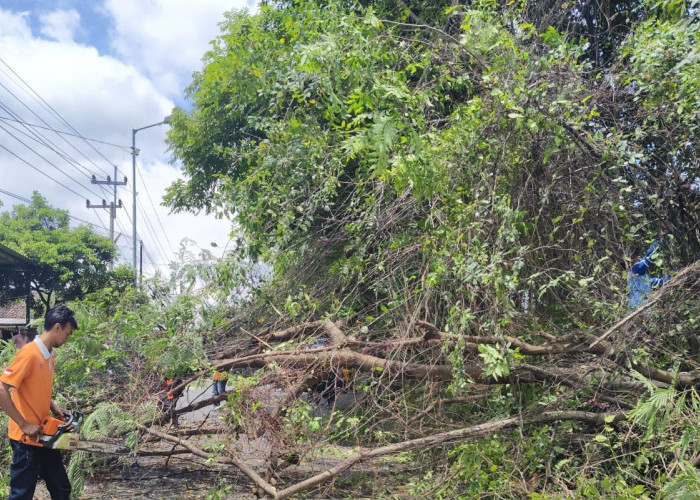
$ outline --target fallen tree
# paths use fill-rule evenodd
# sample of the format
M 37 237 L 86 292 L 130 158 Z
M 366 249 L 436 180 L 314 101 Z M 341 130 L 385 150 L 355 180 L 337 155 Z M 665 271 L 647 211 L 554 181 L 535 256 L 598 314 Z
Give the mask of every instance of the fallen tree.
M 527 416 L 519 415 L 436 434 L 426 437 L 397 443 L 377 448 L 358 451 L 331 468 L 286 488 L 278 490 L 239 458 L 230 453 L 226 456 L 214 456 L 182 439 L 182 437 L 157 431 L 145 426 L 138 426 L 146 433 L 182 447 L 193 455 L 210 460 L 216 463 L 233 465 L 246 475 L 264 494 L 273 499 L 285 499 L 331 480 L 346 470 L 359 463 L 408 451 L 417 451 L 464 442 L 466 440 L 482 437 L 516 425 L 524 426 L 549 422 L 566 421 L 577 421 L 599 426 L 621 421 L 626 418 L 625 413 L 597 413 L 577 411 L 567 412 L 546 412 L 539 415 Z M 170 455 L 181 452 L 173 451 L 162 455 Z M 148 452 L 148 455 L 159 454 L 155 452 Z
M 444 404 L 468 405 L 489 399 L 489 387 L 500 385 L 544 384 L 551 387 L 568 387 L 576 393 L 595 392 L 597 400 L 607 404 L 632 408 L 648 387 L 639 377 L 645 377 L 649 384 L 682 389 L 699 385 L 698 372 L 674 373 L 635 361 L 624 355 L 624 344 L 611 344 L 601 337 L 609 337 L 614 329 L 609 329 L 600 337 L 579 331 L 534 345 L 517 337 L 474 336 L 450 334 L 425 321 L 417 321 L 408 331 L 423 331 L 421 336 L 369 341 L 359 341 L 345 334 L 339 325 L 327 319 L 255 336 L 261 341 L 235 357 L 217 360 L 212 365 L 217 369 L 254 368 L 273 371 L 274 377 L 266 377 L 259 383 L 288 387 L 268 410 L 259 410 L 256 419 L 278 421 L 277 425 L 259 426 L 263 433 L 275 432 L 288 409 L 320 380 L 318 370 L 338 374 L 344 369 L 353 369 L 355 378 L 363 374 L 374 378 L 443 385 L 453 380 L 452 365 L 442 362 L 441 347 L 459 342 L 465 356 L 475 355 L 480 345 L 509 345 L 518 350 L 523 359 L 499 377 L 488 376 L 478 357 L 466 371 L 475 381 L 474 389 L 482 392 L 462 397 L 430 400 L 426 407 L 406 419 L 407 428 Z M 285 498 L 334 478 L 357 463 L 410 450 L 425 450 L 487 435 L 512 427 L 570 420 L 599 427 L 625 420 L 626 411 L 595 413 L 581 410 L 544 412 L 538 415 L 523 414 L 377 447 L 358 452 L 325 471 L 279 490 L 267 479 L 279 474 L 281 469 L 274 470 L 279 457 L 293 450 L 275 449 L 268 461 L 268 471 L 265 478 L 245 467 L 240 470 L 270 498 Z M 698 273 L 699 265 L 695 264 L 680 272 L 675 286 L 659 290 L 649 303 L 656 304 L 673 295 Z M 423 362 L 411 362 L 389 357 L 407 349 L 416 349 Z M 190 412 L 224 399 L 218 396 L 178 409 L 177 414 Z M 309 341 L 321 337 L 328 339 L 324 347 L 308 348 Z M 614 326 L 621 329 L 640 315 L 632 313 Z M 232 455 L 221 463 L 240 464 Z M 274 350 L 274 345 L 285 342 L 287 349 Z M 184 382 L 183 387 L 197 379 L 201 373 Z M 285 441 L 267 436 L 281 446 Z M 194 453 L 202 456 L 207 453 L 197 449 Z M 262 436 L 259 430 L 253 437 Z M 177 442 L 170 436 L 164 439 Z M 260 417 L 260 411 L 268 416 Z
M 220 369 L 236 371 L 233 392 L 176 410 L 183 416 L 216 401 L 230 434 L 192 444 L 197 452 L 240 462 L 247 443 L 266 443 L 248 478 L 263 495 L 277 496 L 310 487 L 332 496 L 330 481 L 345 496 L 381 497 L 403 491 L 422 497 L 606 497 L 700 497 L 697 464 L 700 366 L 700 209 L 696 64 L 697 14 L 693 1 L 470 2 L 462 7 L 453 1 L 351 2 L 272 2 L 255 14 L 230 13 L 188 90 L 193 108 L 175 110 L 169 140 L 174 159 L 182 164 L 183 178 L 170 188 L 165 201 L 173 210 L 208 210 L 236 219 L 237 249 L 219 263 L 186 255 L 170 289 L 158 281 L 126 311 L 116 310 L 87 346 L 109 345 L 108 360 L 125 351 L 123 363 L 110 366 L 123 384 L 113 397 L 153 431 L 171 435 L 175 432 L 153 408 L 153 395 L 162 377 L 186 377 L 178 391 Z M 376 471 L 381 480 L 352 482 L 352 470 L 367 474 L 358 464 L 376 455 L 404 462 L 401 475 Z M 632 312 L 628 292 L 640 279 L 672 275 L 669 281 Z M 633 264 L 655 241 L 654 267 L 636 275 Z M 359 450 L 324 467 L 314 467 L 319 452 Z M 169 332 L 144 337 L 143 317 L 168 322 Z M 202 285 L 207 294 L 193 312 L 191 295 Z M 151 299 L 158 306 L 148 316 L 140 307 Z M 100 299 L 101 308 L 123 298 L 114 295 Z M 559 415 L 559 419 L 537 421 L 538 415 Z M 606 414 L 611 422 L 586 415 Z M 620 412 L 629 419 L 613 422 Z

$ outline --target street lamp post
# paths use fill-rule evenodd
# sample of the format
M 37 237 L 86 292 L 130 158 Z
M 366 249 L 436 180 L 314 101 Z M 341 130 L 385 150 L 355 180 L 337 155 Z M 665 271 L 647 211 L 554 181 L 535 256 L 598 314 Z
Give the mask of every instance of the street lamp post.
M 133 210 L 132 214 L 133 220 L 133 257 L 134 279 L 134 287 L 136 287 L 138 282 L 137 261 L 137 205 L 136 198 L 137 194 L 136 189 L 136 157 L 138 154 L 135 141 L 136 133 L 141 130 L 170 123 L 171 115 L 168 115 L 160 122 L 136 129 L 132 129 L 132 178 L 133 200 Z

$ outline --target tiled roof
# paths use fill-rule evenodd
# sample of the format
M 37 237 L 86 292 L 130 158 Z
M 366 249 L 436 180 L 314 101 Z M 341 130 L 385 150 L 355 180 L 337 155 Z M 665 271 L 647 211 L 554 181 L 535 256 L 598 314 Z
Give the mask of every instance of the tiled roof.
M 11 304 L 3 306 L 0 306 L 0 318 L 25 318 L 25 311 L 26 313 L 25 305 L 22 301 L 17 303 Z

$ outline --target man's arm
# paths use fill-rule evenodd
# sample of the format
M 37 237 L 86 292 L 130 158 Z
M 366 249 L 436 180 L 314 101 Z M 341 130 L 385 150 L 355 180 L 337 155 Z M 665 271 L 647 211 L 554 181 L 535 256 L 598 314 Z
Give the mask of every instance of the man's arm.
M 662 277 L 654 277 L 650 278 L 652 288 L 657 288 L 662 286 L 668 281 L 672 278 L 670 274 Z
M 52 401 L 50 403 L 50 409 L 53 414 L 58 418 L 63 419 L 66 417 L 66 410 L 61 408 L 58 406 Z
M 654 240 L 644 256 L 635 264 L 632 267 L 632 273 L 639 275 L 643 275 L 647 273 L 651 266 L 655 264 L 654 260 L 658 253 L 658 249 L 659 245 L 658 240 Z
M 17 409 L 11 398 L 10 391 L 10 386 L 4 382 L 0 382 L 0 408 L 13 420 L 18 424 L 23 433 L 30 437 L 35 438 L 38 436 L 41 430 L 41 426 L 34 424 L 28 423 Z

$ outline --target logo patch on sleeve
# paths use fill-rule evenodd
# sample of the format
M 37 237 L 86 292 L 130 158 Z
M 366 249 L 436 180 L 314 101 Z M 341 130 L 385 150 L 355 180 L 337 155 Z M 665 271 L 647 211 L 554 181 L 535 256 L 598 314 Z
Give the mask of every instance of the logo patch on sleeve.
M 11 376 L 13 372 L 13 370 L 9 369 L 5 369 L 3 373 L 3 375 Z

